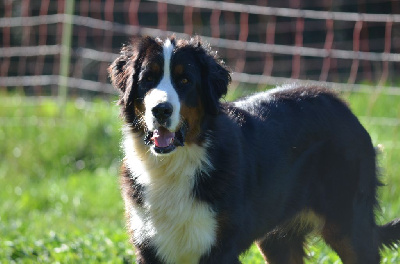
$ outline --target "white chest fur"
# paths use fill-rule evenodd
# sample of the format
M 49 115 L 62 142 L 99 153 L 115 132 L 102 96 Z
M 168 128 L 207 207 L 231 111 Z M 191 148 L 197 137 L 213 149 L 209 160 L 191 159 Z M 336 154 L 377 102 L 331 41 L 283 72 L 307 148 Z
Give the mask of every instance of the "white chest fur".
M 207 157 L 205 148 L 193 145 L 178 148 L 170 155 L 157 157 L 143 146 L 142 140 L 127 132 L 125 136 L 124 147 L 127 165 L 132 172 L 138 177 L 137 181 L 145 186 L 144 201 L 144 207 L 131 207 L 129 213 L 131 217 L 130 227 L 133 231 L 135 242 L 140 243 L 149 239 L 157 251 L 157 256 L 167 263 L 187 264 L 198 263 L 201 256 L 209 251 L 215 241 L 217 224 L 214 211 L 205 203 L 197 200 L 192 195 L 196 175 L 201 171 L 206 172 L 212 167 Z

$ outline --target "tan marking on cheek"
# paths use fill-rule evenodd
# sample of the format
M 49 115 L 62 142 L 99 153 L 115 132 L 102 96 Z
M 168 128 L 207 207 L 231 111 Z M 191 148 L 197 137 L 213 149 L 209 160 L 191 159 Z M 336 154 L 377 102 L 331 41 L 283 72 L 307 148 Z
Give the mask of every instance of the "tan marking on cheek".
M 135 114 L 138 118 L 139 121 L 142 126 L 144 126 L 145 125 L 143 115 L 144 117 L 145 108 L 144 104 L 140 102 L 141 103 L 136 102 L 133 107 L 134 109 Z
M 198 103 L 199 107 L 190 107 L 186 106 L 182 101 L 181 104 L 181 114 L 184 120 L 188 122 L 189 128 L 186 135 L 185 141 L 188 143 L 199 143 L 199 138 L 201 131 L 201 124 L 203 120 L 204 115 L 204 111 L 202 107 L 200 107 L 201 103 Z

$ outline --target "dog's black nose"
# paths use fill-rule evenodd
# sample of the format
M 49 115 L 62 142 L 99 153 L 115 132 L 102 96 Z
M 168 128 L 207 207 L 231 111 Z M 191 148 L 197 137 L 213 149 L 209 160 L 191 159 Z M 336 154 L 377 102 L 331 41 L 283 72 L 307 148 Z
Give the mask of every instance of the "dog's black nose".
M 155 106 L 152 110 L 153 115 L 157 120 L 160 123 L 165 123 L 169 117 L 171 117 L 173 111 L 173 107 L 171 103 L 165 102 L 166 103 L 161 103 Z

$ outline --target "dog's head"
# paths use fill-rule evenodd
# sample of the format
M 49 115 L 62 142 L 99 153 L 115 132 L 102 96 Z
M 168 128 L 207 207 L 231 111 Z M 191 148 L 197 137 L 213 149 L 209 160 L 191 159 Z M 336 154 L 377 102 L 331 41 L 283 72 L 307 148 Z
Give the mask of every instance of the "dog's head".
M 218 59 L 215 53 L 197 37 L 189 40 L 177 40 L 173 37 L 162 40 L 157 38 L 146 37 L 134 39 L 130 44 L 123 47 L 120 56 L 108 67 L 112 83 L 120 92 L 120 98 L 119 103 L 122 108 L 122 113 L 126 122 L 135 133 L 142 133 L 146 144 L 150 146 L 153 153 L 158 154 L 165 154 L 173 152 L 175 148 L 186 144 L 198 143 L 202 132 L 202 124 L 206 117 L 217 115 L 220 109 L 219 99 L 226 94 L 228 85 L 231 79 L 228 71 L 222 61 Z

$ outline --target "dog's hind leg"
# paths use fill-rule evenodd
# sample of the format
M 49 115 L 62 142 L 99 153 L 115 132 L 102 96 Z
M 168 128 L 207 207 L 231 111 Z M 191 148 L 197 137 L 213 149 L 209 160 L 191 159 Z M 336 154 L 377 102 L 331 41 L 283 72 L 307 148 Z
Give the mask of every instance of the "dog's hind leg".
M 322 236 L 327 244 L 337 253 L 344 264 L 380 264 L 380 257 L 378 245 L 376 237 L 376 227 L 373 223 L 369 226 L 358 223 L 355 220 L 351 226 L 341 226 L 327 221 L 322 232 Z
M 357 135 L 358 139 L 353 138 L 354 144 L 349 141 L 344 144 L 339 144 L 340 140 L 338 139 L 328 144 L 322 156 L 327 158 L 321 158 L 319 164 L 319 172 L 320 178 L 316 178 L 318 186 L 321 186 L 321 190 L 318 194 L 319 199 L 313 205 L 316 209 L 325 219 L 325 224 L 322 231 L 322 235 L 327 244 L 331 246 L 337 253 L 344 264 L 378 264 L 380 260 L 379 247 L 379 236 L 378 227 L 375 222 L 374 209 L 378 207 L 376 193 L 380 183 L 377 176 L 377 171 L 374 148 L 373 148 L 368 134 L 353 132 Z
M 268 264 L 303 264 L 304 260 L 303 259 L 305 255 L 304 249 L 305 235 L 293 234 L 284 235 L 280 234 L 269 234 L 263 239 L 257 242 L 257 246 L 258 246 L 260 250 Z
M 372 232 L 368 231 L 366 232 L 364 237 L 359 237 L 359 239 L 363 239 L 362 243 L 354 239 L 354 231 L 352 235 L 350 230 L 345 230 L 337 225 L 327 222 L 322 232 L 322 236 L 327 244 L 336 252 L 344 264 L 349 264 L 374 263 L 379 264 L 379 253 L 376 247 L 372 246 L 372 237 L 368 235 Z
M 327 244 L 331 246 L 339 256 L 344 264 L 379 264 L 380 260 L 378 232 L 378 228 L 375 222 L 374 208 L 377 206 L 376 195 L 376 189 L 379 184 L 376 174 L 375 160 L 373 154 L 368 155 L 368 151 L 365 151 L 366 155 L 358 160 L 346 163 L 345 166 L 338 166 L 331 172 L 345 179 L 350 180 L 340 182 L 343 186 L 339 195 L 334 196 L 335 198 L 328 205 L 329 211 L 327 212 L 325 225 L 322 231 L 322 235 Z M 358 181 L 350 181 L 353 177 Z M 334 189 L 340 190 L 339 187 Z

